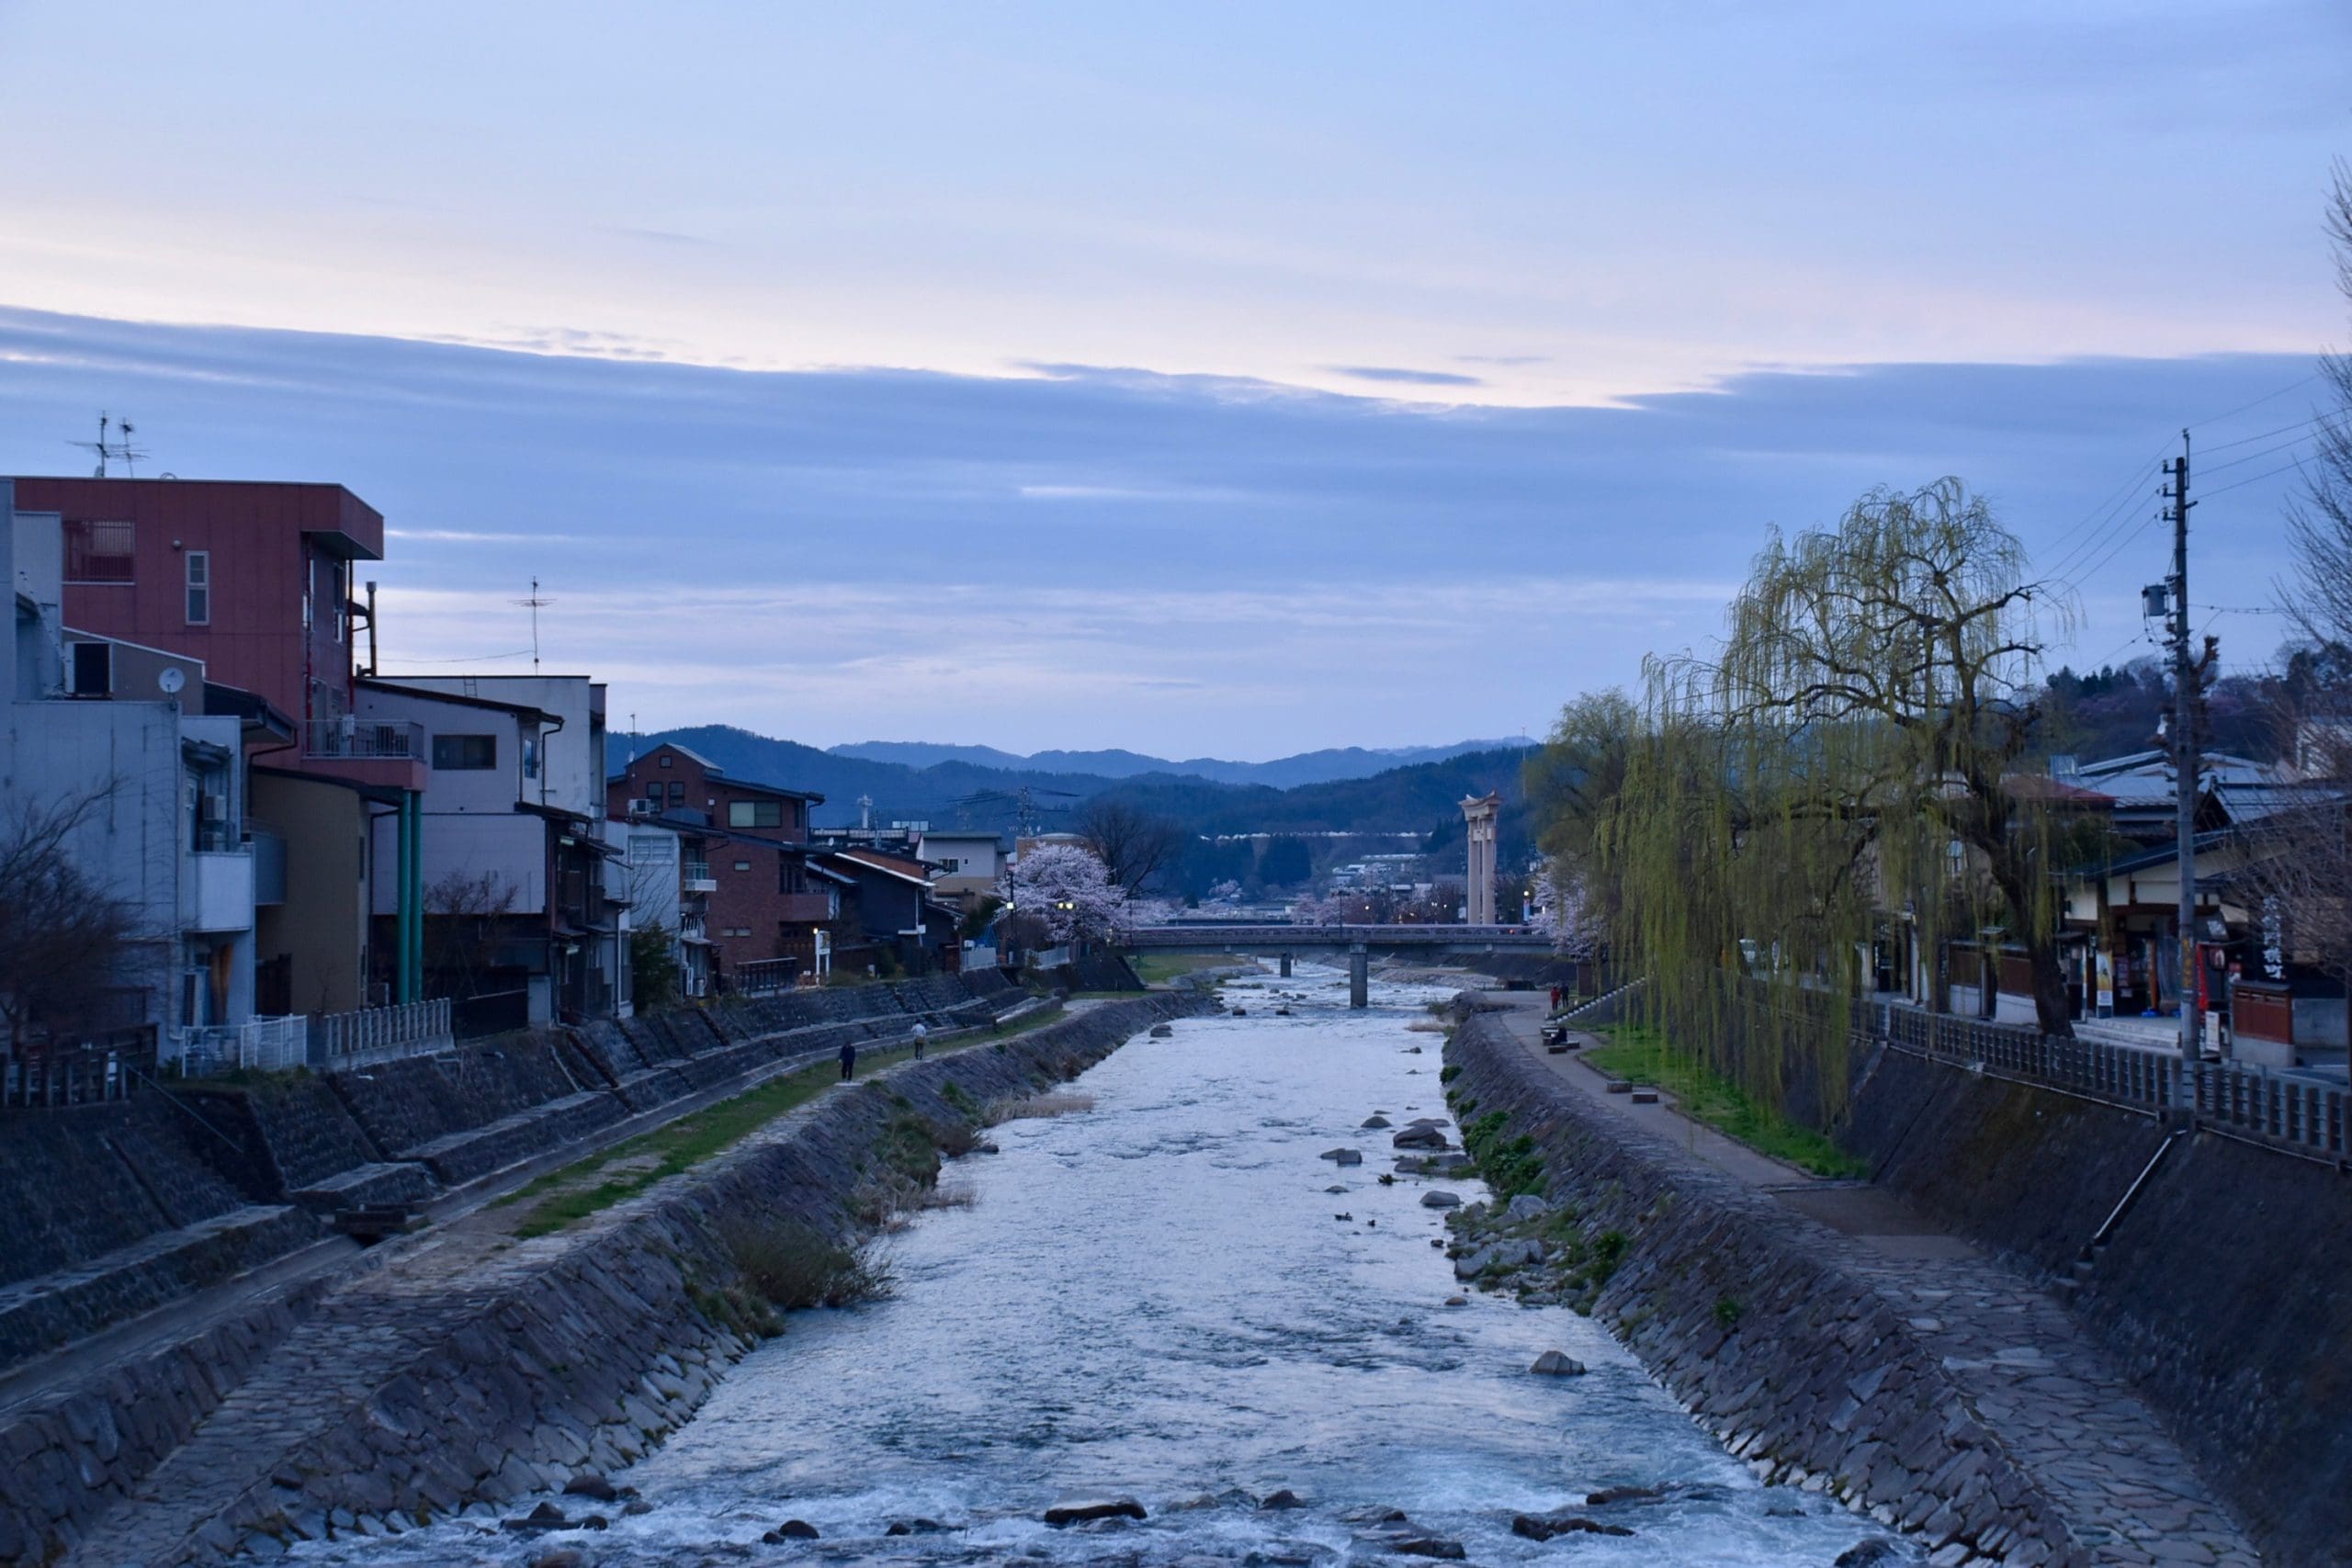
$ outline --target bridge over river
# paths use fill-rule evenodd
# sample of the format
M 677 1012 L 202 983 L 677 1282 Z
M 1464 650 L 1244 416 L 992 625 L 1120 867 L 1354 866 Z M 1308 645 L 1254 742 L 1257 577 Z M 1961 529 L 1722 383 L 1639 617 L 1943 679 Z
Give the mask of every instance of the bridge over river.
M 1434 955 L 1515 951 L 1540 953 L 1552 949 L 1551 935 L 1526 926 L 1220 924 L 1204 923 L 1136 927 L 1130 934 L 1131 947 L 1143 952 L 1216 953 L 1284 953 L 1365 951 Z
M 1366 1006 L 1369 958 L 1374 953 L 1435 960 L 1512 952 L 1538 954 L 1552 952 L 1552 936 L 1529 927 L 1482 925 L 1326 925 L 1200 923 L 1137 927 L 1129 933 L 1128 944 L 1138 952 L 1262 954 L 1279 956 L 1282 975 L 1289 976 L 1294 956 L 1307 954 L 1347 954 L 1351 975 L 1351 1006 Z

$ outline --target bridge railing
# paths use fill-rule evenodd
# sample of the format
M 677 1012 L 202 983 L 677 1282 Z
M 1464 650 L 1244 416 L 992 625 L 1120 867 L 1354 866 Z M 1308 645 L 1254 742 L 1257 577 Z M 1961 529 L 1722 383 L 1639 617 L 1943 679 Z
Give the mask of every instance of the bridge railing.
M 1550 934 L 1527 926 L 1481 925 L 1388 925 L 1221 924 L 1204 923 L 1136 927 L 1127 934 L 1130 944 L 1140 950 L 1174 947 L 1265 946 L 1325 947 L 1362 943 L 1371 946 L 1489 946 L 1547 951 L 1554 944 Z

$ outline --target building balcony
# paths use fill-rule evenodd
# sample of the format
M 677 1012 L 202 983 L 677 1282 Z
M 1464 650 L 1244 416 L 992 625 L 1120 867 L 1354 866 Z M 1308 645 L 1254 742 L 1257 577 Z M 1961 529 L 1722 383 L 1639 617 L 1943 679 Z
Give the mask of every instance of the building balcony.
M 786 895 L 781 898 L 778 919 L 787 923 L 821 924 L 839 919 L 840 914 L 838 893 L 829 891 Z
M 304 727 L 304 756 L 308 759 L 345 761 L 424 761 L 426 755 L 424 726 L 412 721 L 361 720 L 355 717 L 309 721 Z
M 252 929 L 254 900 L 254 877 L 253 855 L 242 849 L 234 851 L 190 852 L 186 858 L 187 873 L 182 887 L 181 923 L 185 930 L 199 932 L 229 932 Z
M 302 727 L 302 770 L 356 783 L 412 791 L 423 791 L 429 779 L 427 734 L 422 725 L 410 721 L 345 718 L 307 721 Z
M 681 891 L 687 894 L 709 894 L 716 891 L 718 885 L 708 863 L 689 861 L 683 863 Z

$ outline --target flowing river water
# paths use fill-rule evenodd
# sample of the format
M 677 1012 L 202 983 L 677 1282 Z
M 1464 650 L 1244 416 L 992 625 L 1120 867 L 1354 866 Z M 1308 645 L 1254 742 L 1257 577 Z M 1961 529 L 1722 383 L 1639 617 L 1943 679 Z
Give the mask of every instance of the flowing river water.
M 1433 1184 L 1480 1198 L 1476 1182 L 1377 1181 L 1392 1164 L 1387 1132 L 1358 1130 L 1369 1114 L 1443 1116 L 1438 1034 L 1409 1031 L 1440 990 L 1376 984 L 1370 1011 L 1348 1011 L 1344 976 L 1305 968 L 1295 980 L 1244 982 L 1228 994 L 1249 1016 L 1179 1020 L 1171 1038 L 1134 1040 L 1078 1081 L 1092 1109 L 1002 1124 L 999 1153 L 951 1164 L 944 1181 L 972 1201 L 928 1211 L 884 1242 L 898 1284 L 891 1299 L 854 1309 L 795 1314 L 786 1333 L 741 1361 L 695 1419 L 646 1461 L 616 1477 L 652 1506 L 604 1530 L 522 1538 L 463 1518 L 386 1539 L 298 1548 L 301 1560 L 356 1564 L 521 1563 L 569 1545 L 599 1568 L 739 1562 L 1401 1562 L 1370 1510 L 1403 1509 L 1416 1532 L 1461 1542 L 1470 1562 L 1826 1566 L 1875 1529 L 1817 1495 L 1757 1485 L 1601 1329 L 1565 1308 L 1529 1309 L 1474 1292 L 1458 1307 L 1439 1213 L 1419 1203 Z M 1551 1510 L 1615 1485 L 1660 1488 L 1664 1496 L 1579 1510 L 1635 1533 L 1532 1541 L 1510 1533 L 1513 1514 Z M 1049 1529 L 1040 1517 L 1057 1499 L 1131 1495 L 1149 1511 L 1144 1523 Z M 1589 1366 L 1584 1377 L 1532 1376 L 1529 1363 L 1555 1348 Z M 763 1544 L 762 1535 L 791 1517 L 817 1527 L 820 1540 Z M 1363 1148 L 1363 1165 L 1341 1168 L 1317 1156 L 1338 1145 Z M 1306 1506 L 1271 1512 L 1255 1502 L 1281 1487 Z M 888 1536 L 891 1522 L 922 1519 L 952 1529 Z

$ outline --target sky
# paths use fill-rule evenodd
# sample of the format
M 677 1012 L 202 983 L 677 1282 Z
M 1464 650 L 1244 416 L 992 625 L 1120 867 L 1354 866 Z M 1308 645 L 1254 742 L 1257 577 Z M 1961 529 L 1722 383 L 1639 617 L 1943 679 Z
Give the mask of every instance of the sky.
M 1768 528 L 1827 525 L 1866 488 L 1963 476 L 2081 596 L 2076 662 L 2144 654 L 2136 590 L 2165 570 L 2154 467 L 2190 425 L 2200 454 L 2194 598 L 2241 666 L 2272 655 L 2282 500 L 2320 395 L 2312 358 L 2347 333 L 2318 219 L 2331 159 L 2352 150 L 2352 11 L 2335 0 L 2272 4 L 1453 6 L 206 6 L 0 4 L 0 472 L 70 472 L 100 408 L 133 416 L 154 466 L 185 477 L 337 479 L 386 513 L 385 668 L 527 668 L 529 581 L 541 581 L 543 658 L 608 680 L 622 723 L 730 722 L 820 744 L 881 737 L 1238 756 L 1534 732 L 1577 690 L 1637 682 L 1644 654 L 1705 644 Z

